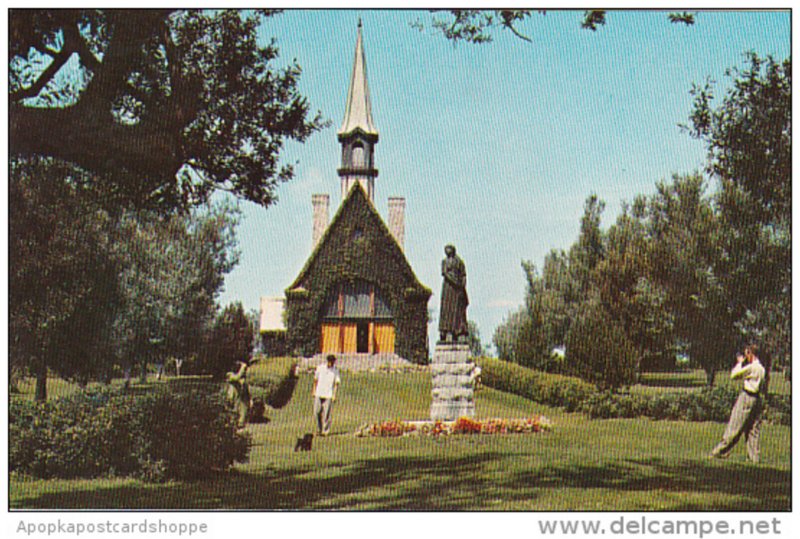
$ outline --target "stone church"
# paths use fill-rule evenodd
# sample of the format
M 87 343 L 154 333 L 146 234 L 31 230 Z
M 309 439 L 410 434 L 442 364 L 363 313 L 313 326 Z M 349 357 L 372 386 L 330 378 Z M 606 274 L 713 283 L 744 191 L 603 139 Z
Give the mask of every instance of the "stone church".
M 312 194 L 313 221 L 312 251 L 300 273 L 285 291 L 285 298 L 261 298 L 261 329 L 267 353 L 278 347 L 289 354 L 307 356 L 319 354 L 394 354 L 414 362 L 425 363 L 428 357 L 427 332 L 427 304 L 432 291 L 419 282 L 404 254 L 405 198 L 388 197 L 388 226 L 374 206 L 375 184 L 378 173 L 375 163 L 375 150 L 379 137 L 372 114 L 360 20 L 355 53 L 344 119 L 337 135 L 341 146 L 341 167 L 337 170 L 341 185 L 342 203 L 329 222 L 330 198 L 327 194 Z

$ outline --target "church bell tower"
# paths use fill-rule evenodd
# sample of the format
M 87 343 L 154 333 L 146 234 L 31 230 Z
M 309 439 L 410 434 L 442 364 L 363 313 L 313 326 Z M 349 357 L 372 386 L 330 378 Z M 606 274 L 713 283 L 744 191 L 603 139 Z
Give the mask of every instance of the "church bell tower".
M 337 172 L 341 179 L 342 199 L 346 197 L 350 189 L 356 182 L 360 183 L 370 200 L 374 204 L 374 181 L 378 174 L 374 163 L 375 147 L 379 137 L 378 132 L 373 123 L 370 96 L 367 80 L 366 63 L 362 38 L 362 23 L 359 19 L 356 48 L 344 120 L 338 132 L 338 140 L 342 146 L 341 165 Z

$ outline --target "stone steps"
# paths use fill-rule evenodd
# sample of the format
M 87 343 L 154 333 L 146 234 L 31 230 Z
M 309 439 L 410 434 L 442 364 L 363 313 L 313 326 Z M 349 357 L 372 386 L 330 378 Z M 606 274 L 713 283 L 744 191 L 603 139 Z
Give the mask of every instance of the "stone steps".
M 407 360 L 395 354 L 336 354 L 337 359 L 336 366 L 340 371 L 349 371 L 353 372 L 364 371 L 409 371 L 414 372 L 428 370 L 427 366 L 418 365 Z M 328 354 L 318 354 L 309 358 L 302 358 L 297 362 L 301 371 L 312 371 L 320 364 L 324 363 Z

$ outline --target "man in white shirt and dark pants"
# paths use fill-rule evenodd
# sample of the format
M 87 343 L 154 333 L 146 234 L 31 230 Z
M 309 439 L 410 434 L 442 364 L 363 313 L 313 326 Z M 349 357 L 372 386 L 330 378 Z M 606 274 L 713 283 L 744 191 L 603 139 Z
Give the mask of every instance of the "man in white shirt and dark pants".
M 336 398 L 336 394 L 341 381 L 339 373 L 335 366 L 336 359 L 335 355 L 331 354 L 326 357 L 326 363 L 321 364 L 315 369 L 314 383 L 312 392 L 314 397 L 314 414 L 317 424 L 317 431 L 319 435 L 324 436 L 330 434 L 332 419 L 332 405 Z
M 737 356 L 737 363 L 731 371 L 731 379 L 744 379 L 744 386 L 732 410 L 731 415 L 722 440 L 711 452 L 712 457 L 727 458 L 743 433 L 745 437 L 748 457 L 754 464 L 759 462 L 759 439 L 763 407 L 762 387 L 766 374 L 766 370 L 758 358 L 758 349 L 756 345 L 752 344 L 745 348 L 744 355 Z

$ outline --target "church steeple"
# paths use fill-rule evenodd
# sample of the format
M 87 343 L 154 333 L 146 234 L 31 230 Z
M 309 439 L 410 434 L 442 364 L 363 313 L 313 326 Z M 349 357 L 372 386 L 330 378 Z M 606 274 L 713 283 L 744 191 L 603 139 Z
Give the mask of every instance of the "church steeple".
M 374 180 L 378 173 L 374 166 L 374 150 L 379 137 L 372 118 L 371 103 L 367 79 L 366 64 L 362 34 L 362 24 L 359 18 L 355 55 L 348 94 L 344 120 L 338 132 L 338 139 L 342 145 L 342 155 L 341 166 L 338 170 L 342 187 L 342 198 L 344 199 L 352 186 L 357 182 L 361 183 L 370 200 L 374 202 Z

